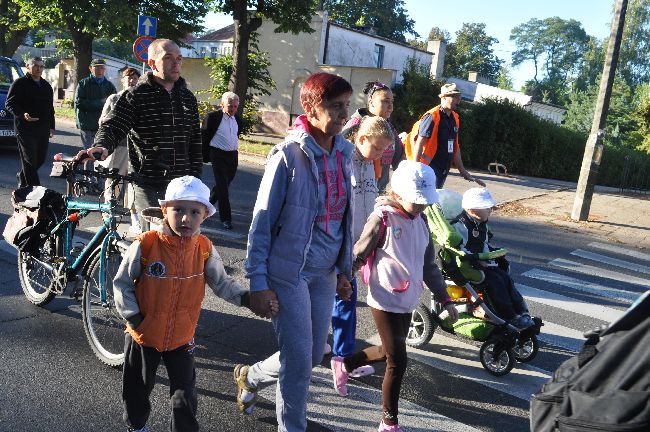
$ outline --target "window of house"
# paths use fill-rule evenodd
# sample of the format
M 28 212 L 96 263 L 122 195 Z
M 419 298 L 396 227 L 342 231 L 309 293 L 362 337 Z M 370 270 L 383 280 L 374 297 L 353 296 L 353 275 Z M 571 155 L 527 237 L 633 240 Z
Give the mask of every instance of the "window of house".
M 383 45 L 375 44 L 373 56 L 374 63 L 375 67 L 379 68 L 383 68 L 384 52 L 385 47 Z
M 204 47 L 200 47 L 199 55 L 202 59 L 203 58 L 206 56 L 206 47 L 202 46 Z
M 213 46 L 212 48 L 211 46 L 211 57 L 214 58 L 218 57 L 219 52 L 219 48 L 217 46 Z

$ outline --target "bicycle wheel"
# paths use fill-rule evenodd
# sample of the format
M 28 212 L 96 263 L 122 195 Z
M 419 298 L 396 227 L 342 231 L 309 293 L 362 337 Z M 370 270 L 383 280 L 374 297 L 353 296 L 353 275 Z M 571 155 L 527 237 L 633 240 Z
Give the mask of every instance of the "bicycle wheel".
M 118 249 L 110 246 L 106 256 L 104 286 L 106 293 L 105 302 L 101 298 L 101 286 L 99 278 L 100 264 L 100 252 L 96 253 L 87 266 L 88 272 L 83 286 L 82 307 L 82 316 L 86 336 L 94 353 L 101 362 L 113 367 L 120 367 L 124 361 L 124 322 L 116 310 L 113 292 L 113 279 L 119 267 L 122 257 Z
M 43 244 L 39 246 L 38 251 L 34 254 L 23 252 L 19 252 L 17 261 L 19 278 L 25 297 L 32 303 L 38 306 L 44 306 L 54 298 L 56 294 L 50 290 L 54 277 L 55 260 L 57 256 L 56 237 L 50 236 L 44 239 Z

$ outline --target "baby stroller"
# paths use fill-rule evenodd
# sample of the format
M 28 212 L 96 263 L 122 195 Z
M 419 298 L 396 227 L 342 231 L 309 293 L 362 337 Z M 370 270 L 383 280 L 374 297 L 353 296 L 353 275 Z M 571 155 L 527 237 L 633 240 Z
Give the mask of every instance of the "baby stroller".
M 461 250 L 462 238 L 450 222 L 462 211 L 460 204 L 462 197 L 458 194 L 448 191 L 440 190 L 440 204 L 428 207 L 424 213 L 436 248 L 438 265 L 446 281 L 448 293 L 459 314 L 459 320 L 453 325 L 449 323 L 447 311 L 432 298 L 431 303 L 422 302 L 413 313 L 411 323 L 406 342 L 409 346 L 420 347 L 428 343 L 437 327 L 449 333 L 463 336 L 483 343 L 480 349 L 480 362 L 491 375 L 502 376 L 511 371 L 516 361 L 527 362 L 532 361 L 538 351 L 537 337 L 543 324 L 540 318 L 532 317 L 533 325 L 521 331 L 498 316 L 486 293 L 477 291 L 473 285 L 483 282 L 484 276 L 483 272 L 473 267 L 472 262 L 494 260 L 503 268 L 507 268 L 506 249 L 500 249 L 485 253 L 471 254 Z M 445 214 L 452 215 L 448 219 Z

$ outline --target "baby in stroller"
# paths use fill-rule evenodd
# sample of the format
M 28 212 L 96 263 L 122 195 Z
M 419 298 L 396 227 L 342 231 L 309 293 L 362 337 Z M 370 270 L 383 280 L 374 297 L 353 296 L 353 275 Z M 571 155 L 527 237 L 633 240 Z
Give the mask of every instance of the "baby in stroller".
M 484 278 L 480 283 L 474 282 L 475 287 L 487 294 L 497 314 L 519 330 L 523 330 L 535 324 L 530 315 L 525 301 L 515 287 L 512 279 L 509 274 L 509 263 L 503 256 L 492 260 L 477 260 L 472 263 L 473 267 L 483 272 Z M 493 235 L 488 226 L 487 222 L 496 203 L 487 188 L 472 188 L 463 193 L 462 204 L 463 210 L 457 217 L 450 221 L 463 238 L 462 249 L 471 254 L 479 254 L 498 250 L 489 245 Z

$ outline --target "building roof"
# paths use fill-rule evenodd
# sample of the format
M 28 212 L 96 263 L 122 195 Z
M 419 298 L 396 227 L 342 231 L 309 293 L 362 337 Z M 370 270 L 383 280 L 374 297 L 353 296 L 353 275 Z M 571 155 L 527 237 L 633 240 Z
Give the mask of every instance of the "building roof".
M 353 28 L 337 22 L 328 19 L 329 24 L 343 29 L 358 33 L 380 40 L 388 42 L 393 44 L 402 46 L 417 51 L 428 54 L 432 54 L 431 52 L 417 47 L 405 42 L 402 42 L 391 39 L 372 33 L 363 30 L 364 27 L 359 27 Z M 371 29 L 368 26 L 367 29 Z
M 193 39 L 196 41 L 230 41 L 234 39 L 235 31 L 234 23 L 227 26 L 197 38 Z

